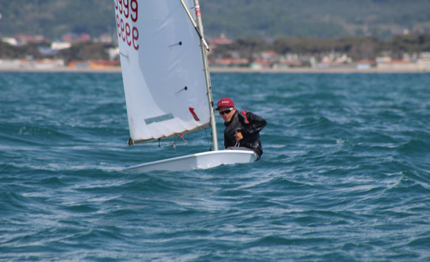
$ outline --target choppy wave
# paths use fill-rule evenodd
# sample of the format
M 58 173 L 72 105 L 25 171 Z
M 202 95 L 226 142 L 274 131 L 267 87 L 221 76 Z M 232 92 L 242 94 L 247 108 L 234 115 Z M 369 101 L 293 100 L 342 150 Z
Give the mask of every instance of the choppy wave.
M 9 261 L 47 260 L 96 261 L 418 261 L 429 261 L 430 205 L 428 199 L 430 192 L 430 133 L 428 129 L 430 110 L 430 74 L 212 74 L 215 100 L 231 95 L 239 109 L 246 109 L 266 118 L 269 124 L 262 133 L 264 152 L 262 160 L 253 164 L 241 164 L 187 172 L 125 173 L 123 167 L 184 154 L 200 152 L 210 149 L 209 132 L 202 131 L 186 135 L 188 142 L 179 142 L 174 151 L 170 141 L 127 147 L 128 130 L 121 74 L 51 73 L 2 73 L 0 78 L 0 211 L 0 260 Z M 223 124 L 217 119 L 218 134 L 221 144 Z

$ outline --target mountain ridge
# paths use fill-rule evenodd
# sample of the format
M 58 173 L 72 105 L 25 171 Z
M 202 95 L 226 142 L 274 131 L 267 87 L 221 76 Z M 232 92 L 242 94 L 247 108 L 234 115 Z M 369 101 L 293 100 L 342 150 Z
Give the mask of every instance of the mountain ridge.
M 372 35 L 387 39 L 405 30 L 417 33 L 430 33 L 430 1 L 426 0 L 403 1 L 399 0 L 364 0 L 360 1 L 352 0 L 307 0 L 303 1 L 289 0 L 269 0 L 265 1 L 251 0 L 224 0 L 210 1 L 200 0 L 206 36 L 210 38 L 224 34 L 233 39 L 250 37 L 274 39 L 280 37 L 305 37 L 328 38 L 350 36 Z M 0 2 L 0 8 L 2 16 L 0 20 L 0 33 L 2 37 L 12 36 L 19 33 L 43 35 L 52 40 L 59 39 L 63 33 L 87 33 L 94 37 L 107 33 L 113 34 L 115 29 L 114 6 L 114 1 L 98 0 L 15 0 Z

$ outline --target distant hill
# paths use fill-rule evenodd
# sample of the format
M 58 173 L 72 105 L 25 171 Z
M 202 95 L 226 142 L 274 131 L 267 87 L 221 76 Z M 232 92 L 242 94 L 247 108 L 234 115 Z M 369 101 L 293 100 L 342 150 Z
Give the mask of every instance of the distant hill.
M 200 0 L 201 4 L 206 37 L 215 37 L 223 33 L 232 39 L 243 37 L 272 38 L 283 37 L 309 37 L 328 38 L 346 36 L 375 35 L 382 39 L 389 38 L 393 35 L 406 29 L 416 33 L 430 33 L 430 0 L 407 1 L 403 0 L 267 0 Z M 63 33 L 87 33 L 93 36 L 98 36 L 105 33 L 114 33 L 115 27 L 113 0 L 14 0 L 12 1 L 0 1 L 0 12 L 3 16 L 0 20 L 0 36 L 12 36 L 18 33 L 41 34 L 53 40 L 60 38 Z
M 15 0 L 11 1 L 0 1 L 0 12 L 2 15 L 0 22 L 0 32 L 1 36 L 12 36 L 19 33 L 23 33 L 36 35 L 38 34 L 46 36 L 52 40 L 59 39 L 63 34 L 70 33 L 87 33 L 93 36 L 97 36 L 115 31 L 114 4 L 114 0 Z
M 224 32 L 231 38 L 246 36 L 269 37 L 312 37 L 327 38 L 343 36 L 356 36 L 372 34 L 384 38 L 388 38 L 392 36 L 393 31 L 401 31 L 405 29 L 418 33 L 430 33 L 430 0 L 422 0 L 407 1 L 403 0 L 278 0 L 267 0 L 263 1 L 255 0 L 225 0 L 209 1 L 201 0 L 206 30 L 209 34 Z

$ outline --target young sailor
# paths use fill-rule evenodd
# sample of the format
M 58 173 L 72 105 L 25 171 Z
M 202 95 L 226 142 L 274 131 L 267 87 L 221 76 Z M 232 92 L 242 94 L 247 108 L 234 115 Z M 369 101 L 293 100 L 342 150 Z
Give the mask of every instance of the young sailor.
M 226 127 L 224 133 L 224 144 L 225 148 L 232 147 L 244 147 L 252 149 L 257 155 L 256 161 L 258 161 L 263 153 L 263 150 L 259 133 L 267 124 L 266 120 L 246 110 L 239 112 L 237 110 L 232 99 L 226 97 L 219 100 L 216 108 L 224 121 Z

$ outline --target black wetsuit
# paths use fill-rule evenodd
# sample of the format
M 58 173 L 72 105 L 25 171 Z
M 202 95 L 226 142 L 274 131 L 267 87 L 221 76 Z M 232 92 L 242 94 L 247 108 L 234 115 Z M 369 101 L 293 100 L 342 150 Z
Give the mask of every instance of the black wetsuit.
M 266 120 L 256 115 L 251 112 L 246 112 L 246 120 L 243 114 L 236 111 L 233 116 L 230 122 L 224 123 L 226 127 L 224 134 L 224 144 L 225 148 L 232 147 L 236 146 L 237 142 L 234 136 L 236 133 L 241 132 L 244 138 L 240 140 L 238 146 L 252 149 L 258 156 L 256 161 L 258 161 L 263 153 L 262 145 L 260 139 L 260 135 L 259 133 L 267 124 Z

